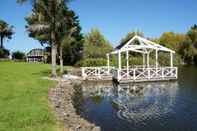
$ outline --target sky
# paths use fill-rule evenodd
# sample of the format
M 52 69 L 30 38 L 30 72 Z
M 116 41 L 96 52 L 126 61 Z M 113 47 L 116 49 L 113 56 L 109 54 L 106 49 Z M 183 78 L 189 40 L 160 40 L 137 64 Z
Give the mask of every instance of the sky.
M 126 34 L 130 31 L 134 31 L 138 30 L 144 32 L 146 37 L 159 37 L 163 32 L 172 31 L 180 33 L 185 33 L 193 24 L 197 24 L 197 15 L 196 11 L 197 7 L 197 0 L 73 0 L 69 5 L 70 8 L 75 11 L 79 18 L 83 33 L 87 33 L 93 28 L 98 28 L 104 35 L 113 45 L 115 47 Z M 12 51 L 21 50 L 19 51 L 27 52 L 34 48 L 41 48 L 39 42 L 29 37 L 25 29 L 26 21 L 23 19 L 30 14 L 32 9 L 31 4 L 18 5 L 15 0 L 1 0 L 0 9 L 0 19 L 4 20 L 11 25 L 13 25 L 15 33 L 12 39 L 4 42 L 5 47 Z

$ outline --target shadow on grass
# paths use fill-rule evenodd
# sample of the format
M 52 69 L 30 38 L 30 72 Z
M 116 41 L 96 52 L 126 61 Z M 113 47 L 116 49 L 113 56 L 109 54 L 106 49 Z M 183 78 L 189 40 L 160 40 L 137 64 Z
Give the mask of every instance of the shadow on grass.
M 32 74 L 32 75 L 37 76 L 43 76 L 41 77 L 46 76 L 50 76 L 51 74 L 51 70 L 49 68 L 48 70 L 44 70 L 39 72 L 33 73 Z
M 39 71 L 41 72 L 32 73 L 32 75 L 34 75 L 38 76 L 38 75 L 42 77 L 51 77 L 51 69 L 46 69 L 48 70 Z M 58 76 L 60 76 L 60 69 L 57 69 L 56 71 Z M 68 71 L 66 70 L 65 69 L 63 74 L 67 74 Z

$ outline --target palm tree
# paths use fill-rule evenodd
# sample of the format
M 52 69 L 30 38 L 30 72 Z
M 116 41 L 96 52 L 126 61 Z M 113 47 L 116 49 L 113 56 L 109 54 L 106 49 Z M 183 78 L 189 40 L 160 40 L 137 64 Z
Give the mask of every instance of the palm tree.
M 62 17 L 62 10 L 64 10 L 65 4 L 70 0 L 33 0 L 34 14 L 31 15 L 37 16 L 37 21 L 28 26 L 28 30 L 31 32 L 48 32 L 49 34 L 49 39 L 48 41 L 51 46 L 51 50 L 52 68 L 52 77 L 56 77 L 57 76 L 56 69 L 56 62 L 57 48 L 60 42 L 59 38 L 59 33 L 58 33 L 64 23 L 65 19 L 65 17 Z M 22 3 L 28 0 L 17 0 L 17 2 Z
M 5 21 L 1 20 L 0 21 L 0 41 L 1 45 L 0 43 L 0 48 L 3 48 L 3 40 L 6 38 L 11 39 L 13 34 L 14 34 L 13 30 L 13 26 L 9 26 Z

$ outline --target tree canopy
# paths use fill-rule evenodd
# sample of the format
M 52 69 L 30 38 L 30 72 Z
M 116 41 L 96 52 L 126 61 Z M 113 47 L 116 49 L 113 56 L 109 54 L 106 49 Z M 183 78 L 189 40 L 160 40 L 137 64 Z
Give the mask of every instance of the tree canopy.
M 101 33 L 98 29 L 95 28 L 90 31 L 90 32 L 85 35 L 84 45 L 83 56 L 85 58 L 106 58 L 106 53 L 108 53 L 113 50 L 113 48 L 109 41 L 107 40 L 106 39 Z
M 193 25 L 187 33 L 187 37 L 188 35 L 190 39 L 195 48 L 197 48 L 197 25 L 195 25 L 197 24 Z
M 159 44 L 163 45 L 176 51 L 178 56 L 177 58 L 179 58 L 180 57 L 183 63 L 188 64 L 190 64 L 197 63 L 197 25 L 195 25 L 191 27 L 188 32 L 184 34 L 185 33 L 180 34 L 182 33 L 166 32 L 164 32 L 158 39 Z
M 5 38 L 11 39 L 13 34 L 14 34 L 13 28 L 14 27 L 9 25 L 9 24 L 2 20 L 0 20 L 0 41 L 1 43 L 0 48 L 3 48 L 3 42 Z
M 57 26 L 57 31 L 56 35 L 58 40 L 59 45 L 63 46 L 63 55 L 64 63 L 70 65 L 68 64 L 73 64 L 80 59 L 82 55 L 78 52 L 81 52 L 83 44 L 83 36 L 81 33 L 81 28 L 79 24 L 78 16 L 76 16 L 75 12 L 71 10 L 65 5 L 64 4 L 61 15 L 58 17 L 56 17 L 56 21 L 60 21 L 56 24 L 60 26 L 58 28 Z M 45 44 L 51 46 L 50 39 L 51 41 L 50 29 L 45 28 L 44 30 L 31 30 L 30 28 L 29 36 L 34 38 L 38 40 L 42 45 Z M 42 19 L 38 12 L 36 15 L 36 13 L 32 13 L 32 15 L 26 18 L 28 24 L 27 29 L 30 26 L 35 28 L 34 25 L 39 24 L 41 23 L 43 27 L 48 24 L 43 18 L 42 22 L 38 22 L 38 19 Z M 33 10 L 33 12 L 34 12 L 37 10 Z M 73 29 L 74 27 L 74 31 Z
M 164 32 L 160 37 L 158 41 L 160 42 L 158 43 L 169 48 L 173 50 L 178 51 L 180 46 L 180 42 L 181 43 L 184 41 L 189 41 L 189 37 L 187 35 L 178 33 L 170 32 Z
M 56 59 L 57 55 L 59 55 L 60 63 L 61 70 L 59 71 L 63 72 L 63 57 L 63 53 L 66 51 L 63 51 L 63 46 L 70 44 L 72 47 L 73 51 L 70 53 L 65 54 L 68 55 L 72 54 L 73 55 L 77 55 L 76 51 L 77 52 L 79 52 L 80 47 L 79 47 L 82 37 L 81 33 L 80 35 L 81 28 L 79 25 L 78 18 L 72 10 L 69 10 L 66 4 L 69 0 L 40 0 L 36 1 L 34 0 L 32 14 L 26 18 L 27 24 L 28 22 L 27 28 L 29 32 L 29 36 L 34 38 L 38 40 L 42 45 L 45 44 L 49 45 L 51 47 L 52 67 L 52 76 L 56 76 Z M 71 61 L 77 61 L 72 59 Z M 24 2 L 23 0 L 21 1 L 18 2 Z M 67 56 L 64 57 L 65 59 Z
M 135 32 L 128 32 L 126 36 L 121 39 L 120 44 L 120 45 L 124 45 L 125 44 L 136 35 L 141 36 L 143 37 L 144 35 L 144 33 L 139 31 Z

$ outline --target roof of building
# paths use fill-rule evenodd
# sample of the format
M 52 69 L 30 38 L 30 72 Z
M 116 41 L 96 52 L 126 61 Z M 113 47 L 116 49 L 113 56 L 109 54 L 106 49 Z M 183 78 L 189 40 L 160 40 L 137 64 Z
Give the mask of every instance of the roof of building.
M 44 56 L 44 50 L 39 48 L 37 48 L 30 50 L 27 54 L 27 56 Z

